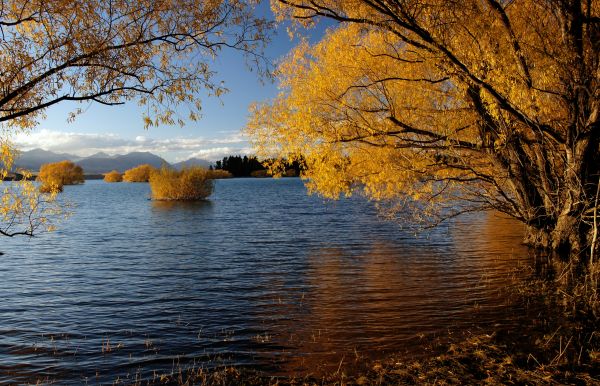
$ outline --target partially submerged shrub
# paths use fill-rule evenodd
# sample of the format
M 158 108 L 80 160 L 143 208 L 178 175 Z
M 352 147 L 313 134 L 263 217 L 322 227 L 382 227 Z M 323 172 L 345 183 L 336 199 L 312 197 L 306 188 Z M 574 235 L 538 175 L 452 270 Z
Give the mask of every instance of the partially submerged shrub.
M 296 170 L 292 169 L 287 169 L 283 175 L 285 177 L 297 177 L 297 173 Z
M 122 182 L 123 180 L 123 175 L 116 170 L 114 170 L 110 172 L 105 174 L 104 177 L 104 181 L 109 183 Z
M 214 170 L 209 170 L 209 171 L 210 178 L 217 179 L 221 179 L 230 178 L 234 177 L 232 173 L 228 171 L 220 169 L 216 169 Z
M 184 168 L 180 172 L 163 166 L 161 169 L 152 171 L 149 181 L 151 190 L 152 199 L 157 200 L 173 200 L 186 201 L 205 200 L 213 191 L 213 180 L 209 171 L 200 167 L 194 167 Z
M 123 181 L 128 182 L 148 182 L 150 178 L 151 172 L 156 168 L 148 164 L 143 164 L 128 170 L 123 174 Z
M 250 174 L 251 177 L 259 178 L 263 178 L 272 177 L 270 173 L 266 169 L 264 170 L 260 170 L 252 171 Z
M 84 183 L 83 169 L 79 166 L 68 160 L 58 162 L 54 163 L 44 164 L 40 167 L 40 171 L 37 178 L 41 182 L 40 191 L 43 192 L 59 192 L 63 190 L 63 185 L 71 185 Z
M 44 184 L 40 185 L 39 191 L 42 193 L 59 193 L 63 191 L 63 186 L 61 185 L 50 183 L 42 183 Z

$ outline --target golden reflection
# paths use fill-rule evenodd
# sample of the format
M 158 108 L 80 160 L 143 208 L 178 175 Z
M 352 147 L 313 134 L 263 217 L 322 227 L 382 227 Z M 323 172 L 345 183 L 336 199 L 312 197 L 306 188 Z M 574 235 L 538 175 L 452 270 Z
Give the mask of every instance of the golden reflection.
M 195 211 L 208 210 L 212 208 L 213 204 L 210 200 L 192 201 L 170 201 L 152 200 L 152 209 L 158 211 L 174 211 L 172 210 Z
M 451 231 L 453 243 L 446 249 L 431 244 L 426 240 L 406 240 L 403 244 L 378 239 L 367 249 L 358 251 L 351 246 L 326 246 L 310 254 L 306 271 L 306 293 L 302 294 L 302 299 L 285 299 L 276 311 L 298 316 L 279 328 L 281 344 L 293 348 L 293 353 L 283 366 L 282 372 L 288 374 L 326 370 L 335 371 L 339 366 L 350 370 L 357 359 L 364 356 L 376 357 L 387 352 L 419 353 L 429 338 L 446 334 L 451 330 L 470 328 L 475 323 L 498 319 L 498 312 L 509 312 L 503 299 L 498 295 L 505 285 L 508 272 L 517 266 L 516 261 L 526 260 L 526 249 L 519 244 L 521 229 L 510 220 L 486 213 L 473 225 L 460 232 Z M 475 240 L 482 240 L 479 245 L 474 245 Z

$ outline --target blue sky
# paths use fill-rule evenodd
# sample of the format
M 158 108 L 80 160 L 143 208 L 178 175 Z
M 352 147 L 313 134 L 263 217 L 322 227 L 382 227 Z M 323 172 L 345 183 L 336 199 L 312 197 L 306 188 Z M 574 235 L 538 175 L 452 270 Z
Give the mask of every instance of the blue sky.
M 73 103 L 58 104 L 47 110 L 46 117 L 30 134 L 17 136 L 16 143 L 21 150 L 36 148 L 85 156 L 101 151 L 111 154 L 121 154 L 133 151 L 150 151 L 172 162 L 184 160 L 193 157 L 216 160 L 230 154 L 250 154 L 252 150 L 240 132 L 247 120 L 249 103 L 274 97 L 277 92 L 277 85 L 259 78 L 256 72 L 249 69 L 242 54 L 231 50 L 226 50 L 215 60 L 216 80 L 223 80 L 230 91 L 217 99 L 199 95 L 202 102 L 202 118 L 196 122 L 190 122 L 184 126 L 166 126 L 152 127 L 147 130 L 143 129 L 142 112 L 135 101 L 119 106 L 106 106 L 90 103 L 79 104 Z M 290 41 L 285 25 L 280 25 L 266 51 L 267 56 L 274 61 L 286 54 L 299 40 Z M 324 32 L 322 27 L 308 31 L 311 41 L 317 41 Z M 85 112 L 77 117 L 74 122 L 67 122 L 68 113 L 81 107 Z M 257 11 L 272 16 L 267 0 L 262 2 Z

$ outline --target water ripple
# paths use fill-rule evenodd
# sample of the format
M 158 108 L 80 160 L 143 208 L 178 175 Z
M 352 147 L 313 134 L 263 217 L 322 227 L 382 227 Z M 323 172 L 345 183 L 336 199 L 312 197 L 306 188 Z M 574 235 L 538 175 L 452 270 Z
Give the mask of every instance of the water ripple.
M 517 326 L 521 310 L 509 301 L 502 290 L 520 264 L 530 264 L 525 250 L 520 244 L 520 227 L 492 214 L 473 215 L 417 237 L 392 224 L 379 220 L 372 205 L 356 197 L 332 203 L 308 196 L 299 179 L 236 179 L 219 181 L 209 203 L 166 203 L 149 201 L 147 184 L 106 184 L 100 181 L 87 181 L 83 186 L 66 187 L 63 197 L 76 205 L 75 213 L 57 232 L 30 239 L 3 239 L 3 259 L 0 270 L 0 383 L 24 383 L 41 379 L 76 385 L 84 381 L 109 384 L 118 377 L 152 376 L 152 370 L 167 371 L 194 363 L 209 366 L 225 363 L 258 367 L 282 374 L 339 366 L 340 358 L 357 352 L 374 357 L 392 351 L 418 353 L 420 346 L 417 336 L 436 336 L 484 325 Z

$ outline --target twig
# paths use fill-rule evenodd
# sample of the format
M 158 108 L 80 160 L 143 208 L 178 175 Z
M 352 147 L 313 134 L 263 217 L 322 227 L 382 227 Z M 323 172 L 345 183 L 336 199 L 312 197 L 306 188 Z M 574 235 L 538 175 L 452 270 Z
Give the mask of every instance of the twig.
M 345 356 L 343 356 L 341 360 L 337 370 L 335 374 L 337 374 L 335 375 L 339 374 L 343 361 L 345 358 Z
M 559 351 L 560 351 L 558 356 L 553 359 L 550 364 L 551 366 L 556 360 L 556 364 L 564 354 L 566 351 L 572 339 L 572 337 L 571 337 L 565 346 L 564 349 L 560 348 Z M 562 345 L 562 336 L 561 338 L 561 347 Z
M 590 261 L 590 269 L 592 269 L 593 265 L 594 256 L 594 252 L 596 248 L 598 229 L 597 218 L 597 214 L 598 200 L 600 193 L 600 177 L 597 185 L 597 189 L 593 211 L 593 236 L 591 244 Z

